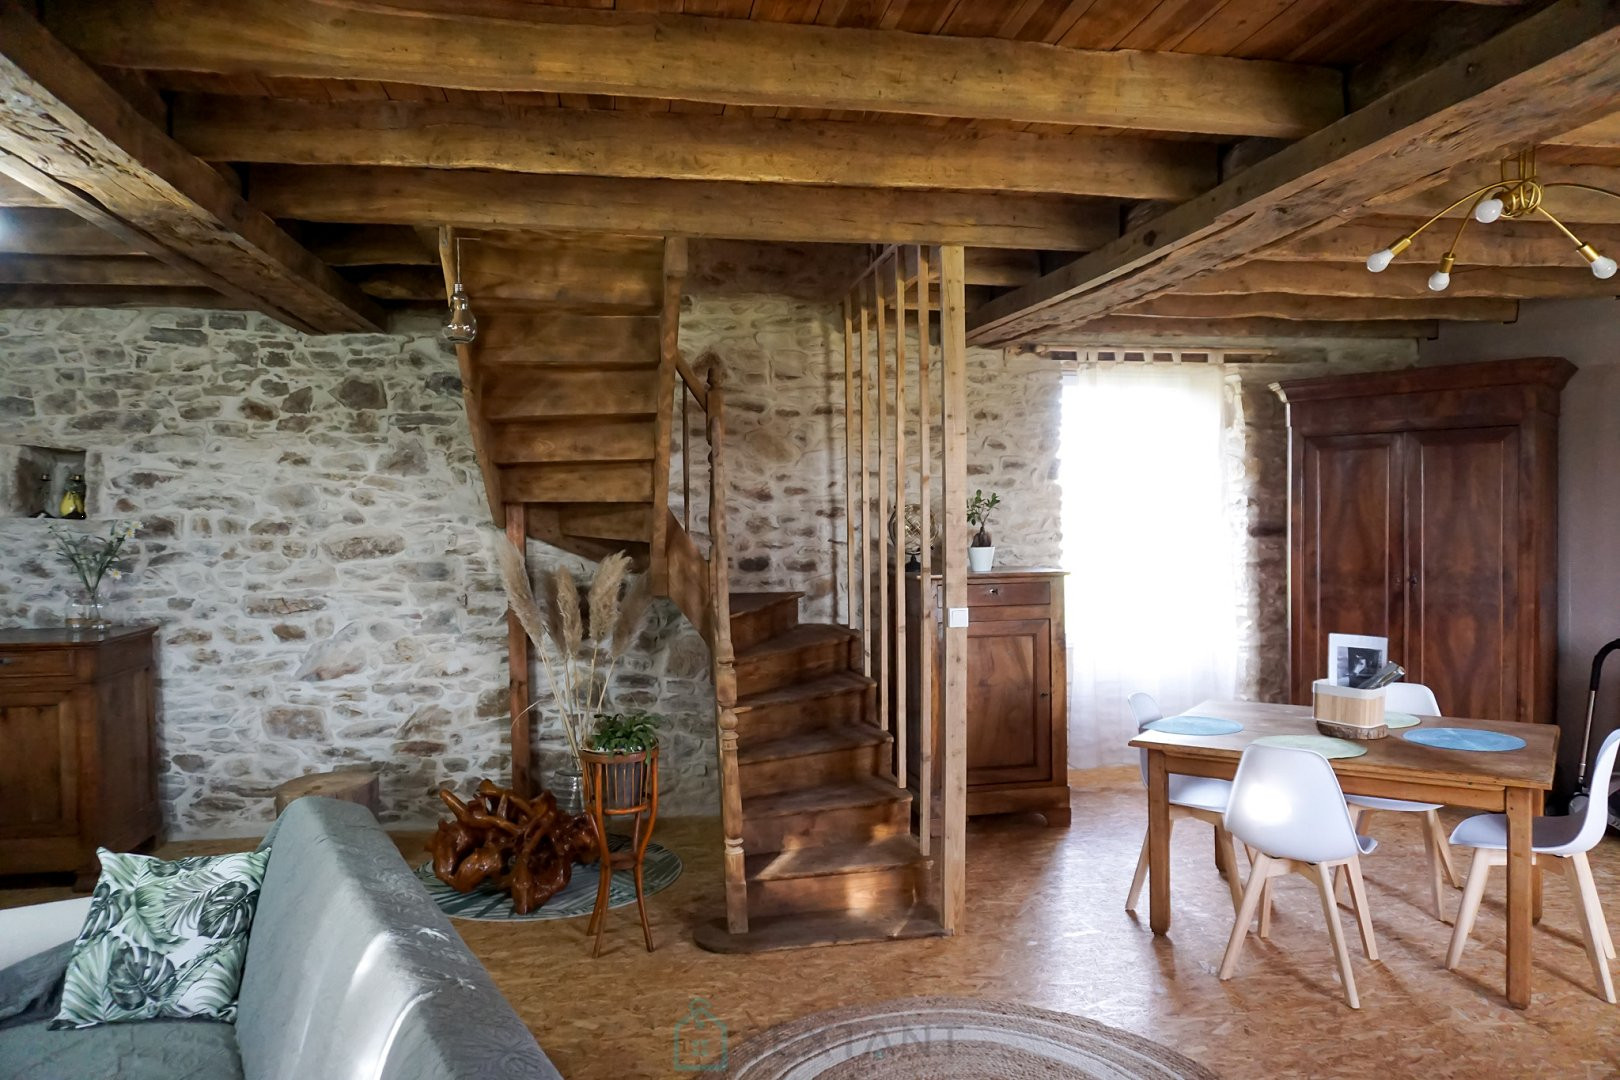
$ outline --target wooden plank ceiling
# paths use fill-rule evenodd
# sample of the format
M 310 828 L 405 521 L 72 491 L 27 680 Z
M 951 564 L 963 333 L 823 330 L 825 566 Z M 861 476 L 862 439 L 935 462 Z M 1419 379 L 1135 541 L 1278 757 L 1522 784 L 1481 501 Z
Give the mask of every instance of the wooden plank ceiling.
M 1614 295 L 1620 283 L 1596 280 L 1549 224 L 1523 221 L 1470 230 L 1449 292 L 1432 294 L 1424 283 L 1451 230 L 1425 237 L 1388 272 L 1374 277 L 1358 264 L 1464 189 L 1490 177 L 1500 151 L 1543 142 L 1543 172 L 1620 188 L 1620 50 L 1614 49 L 1618 4 L 1584 0 L 1364 0 L 397 0 L 1 0 L 0 285 L 6 303 L 169 303 L 185 297 L 259 308 L 299 328 L 328 332 L 375 324 L 386 308 L 443 302 L 432 238 L 437 227 L 691 236 L 694 286 L 833 291 L 873 244 L 927 241 L 967 244 L 973 336 L 987 343 L 1120 335 L 1429 334 L 1441 320 L 1511 320 L 1526 297 Z M 1598 249 L 1620 254 L 1620 202 L 1556 195 Z

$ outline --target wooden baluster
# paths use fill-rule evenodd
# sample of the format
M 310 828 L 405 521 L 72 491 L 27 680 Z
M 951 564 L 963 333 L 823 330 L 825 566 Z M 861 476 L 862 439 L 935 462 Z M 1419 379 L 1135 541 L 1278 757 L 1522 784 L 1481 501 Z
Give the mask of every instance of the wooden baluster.
M 918 703 L 918 782 L 919 816 L 918 837 L 921 854 L 928 855 L 931 847 L 934 777 L 934 665 L 936 650 L 934 613 L 936 596 L 932 580 L 932 438 L 930 409 L 933 390 L 930 376 L 929 303 L 929 248 L 917 247 L 918 341 L 919 496 L 921 544 L 918 592 L 919 638 Z
M 907 775 L 907 642 L 905 588 L 907 488 L 906 403 L 905 384 L 907 375 L 905 277 L 905 262 L 898 249 L 894 258 L 895 386 L 894 432 L 895 454 L 895 516 L 893 574 L 894 588 L 893 685 L 894 699 L 895 774 L 898 787 L 905 787 Z
M 966 451 L 967 433 L 964 251 L 961 245 L 942 245 L 939 250 L 943 444 L 942 498 L 944 505 L 943 557 L 946 624 L 942 674 L 944 779 L 942 805 L 944 819 L 941 915 L 942 928 L 953 934 L 961 927 L 965 908 L 967 626 L 951 626 L 951 612 L 967 613 L 967 579 L 966 552 L 969 540 L 966 512 Z
M 888 357 L 886 335 L 886 304 L 880 270 L 875 269 L 871 279 L 876 311 L 877 455 L 877 533 L 875 537 L 875 563 L 878 582 L 877 655 L 880 684 L 878 694 L 879 727 L 886 732 L 890 730 L 890 692 L 893 669 L 890 641 L 891 610 L 889 604 L 889 577 L 887 565 L 887 546 L 889 541 L 888 462 L 885 452 L 888 399 Z
M 869 311 L 863 294 L 861 301 L 859 324 L 859 392 L 860 446 L 859 463 L 861 596 L 862 674 L 869 677 L 872 673 L 871 612 L 871 507 L 869 486 L 870 472 L 869 410 L 868 379 L 870 367 Z
M 708 628 L 713 658 L 713 673 L 718 719 L 718 739 L 722 788 L 722 818 L 727 922 L 730 933 L 741 934 L 748 931 L 747 899 L 743 839 L 743 815 L 737 755 L 737 684 L 730 618 L 728 554 L 725 511 L 726 485 L 723 454 L 724 430 L 724 394 L 719 366 L 712 366 L 708 375 L 707 432 L 710 465 L 709 530 L 711 539 L 709 564 L 710 624 Z
M 691 465 L 689 407 L 690 395 L 683 379 L 680 390 L 681 408 L 682 469 L 683 479 L 683 527 L 689 534 L 691 530 Z
M 531 797 L 530 696 L 529 639 L 515 612 L 508 611 L 508 639 L 511 766 L 511 788 L 521 798 Z M 519 553 L 526 571 L 528 565 L 526 543 L 526 509 L 522 503 L 508 503 L 504 506 L 506 536 Z
M 844 387 L 844 484 L 846 525 L 845 532 L 845 580 L 844 584 L 846 624 L 853 627 L 855 623 L 854 594 L 855 553 L 855 511 L 852 467 L 854 459 L 852 451 L 854 434 L 853 361 L 854 344 L 852 330 L 851 299 L 846 295 L 843 304 Z

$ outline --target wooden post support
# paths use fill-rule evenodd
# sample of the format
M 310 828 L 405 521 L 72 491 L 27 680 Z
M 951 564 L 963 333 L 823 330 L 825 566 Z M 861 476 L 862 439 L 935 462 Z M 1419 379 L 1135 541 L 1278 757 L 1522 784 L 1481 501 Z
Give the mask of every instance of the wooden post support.
M 845 552 L 845 617 L 849 626 L 855 627 L 855 540 L 856 530 L 853 482 L 854 399 L 853 380 L 853 364 L 854 342 L 852 334 L 851 300 L 846 296 L 843 303 L 844 393 L 844 436 Z
M 905 787 L 907 778 L 907 635 L 905 602 L 907 450 L 906 445 L 906 401 L 905 386 L 907 374 L 906 331 L 906 286 L 904 261 L 897 252 L 894 258 L 895 387 L 894 425 L 895 489 L 895 516 L 893 569 L 894 597 L 893 669 L 890 681 L 894 697 L 894 718 L 893 722 L 895 774 L 898 786 Z
M 737 698 L 737 680 L 730 619 L 728 554 L 726 520 L 726 479 L 722 449 L 724 441 L 724 394 L 721 371 L 716 364 L 708 372 L 707 413 L 707 436 L 710 468 L 709 521 L 710 545 L 709 558 L 710 636 L 718 723 L 718 746 L 722 776 L 722 818 L 727 926 L 732 935 L 748 932 L 748 918 L 742 800 L 738 765 Z
M 860 443 L 859 464 L 861 595 L 862 674 L 869 678 L 872 674 L 871 609 L 871 532 L 869 412 L 867 381 L 870 368 L 869 312 L 863 295 L 861 302 L 859 321 L 859 396 Z
M 524 799 L 532 796 L 530 728 L 530 653 L 527 635 L 515 612 L 509 610 L 507 616 L 510 714 L 511 774 L 511 789 Z M 507 537 L 517 550 L 527 571 L 526 541 L 527 537 L 525 505 L 518 503 L 506 503 L 505 508 L 505 527 Z
M 934 773 L 933 703 L 935 647 L 935 592 L 932 581 L 932 475 L 933 453 L 931 418 L 932 381 L 930 371 L 929 306 L 929 248 L 920 245 L 917 249 L 918 372 L 919 502 L 921 541 L 919 580 L 919 658 L 921 669 L 917 675 L 918 694 L 917 713 L 919 717 L 918 837 L 921 854 L 928 855 L 932 846 Z
M 890 534 L 889 519 L 888 458 L 886 454 L 888 399 L 888 366 L 886 303 L 880 269 L 874 269 L 872 283 L 876 314 L 877 455 L 877 503 L 875 545 L 875 565 L 878 582 L 877 625 L 877 669 L 880 673 L 880 687 L 878 695 L 879 727 L 885 731 L 891 730 L 889 687 L 893 686 L 893 662 L 890 629 L 893 618 L 889 595 L 889 577 L 886 557 Z
M 968 424 L 966 395 L 965 282 L 964 251 L 960 245 L 943 245 L 940 249 L 943 450 L 942 495 L 944 510 L 943 560 L 946 621 L 942 678 L 944 767 L 942 803 L 944 821 L 941 908 L 942 927 L 950 934 L 961 930 L 965 908 L 967 617 L 967 593 L 966 448 Z

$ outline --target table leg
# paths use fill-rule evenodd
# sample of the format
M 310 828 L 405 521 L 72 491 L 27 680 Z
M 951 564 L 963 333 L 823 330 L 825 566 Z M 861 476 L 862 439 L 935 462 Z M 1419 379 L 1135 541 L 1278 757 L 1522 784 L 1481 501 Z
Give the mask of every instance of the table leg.
M 1170 903 L 1169 848 L 1170 825 L 1168 795 L 1168 773 L 1164 753 L 1151 749 L 1148 753 L 1148 834 L 1150 913 L 1150 926 L 1155 934 L 1168 933 L 1170 925 Z
M 1534 865 L 1532 877 L 1532 922 L 1539 925 L 1543 912 L 1543 895 L 1544 875 L 1542 866 L 1539 862 Z M 1544 814 L 1544 793 L 1538 790 L 1532 795 L 1532 814 L 1539 817 Z
M 1531 823 L 1533 818 L 1534 801 L 1532 791 L 1522 788 L 1509 788 L 1506 793 L 1506 810 L 1508 822 L 1506 994 L 1509 1004 L 1517 1008 L 1526 1008 L 1530 1004 L 1532 988 L 1532 935 L 1533 884 Z

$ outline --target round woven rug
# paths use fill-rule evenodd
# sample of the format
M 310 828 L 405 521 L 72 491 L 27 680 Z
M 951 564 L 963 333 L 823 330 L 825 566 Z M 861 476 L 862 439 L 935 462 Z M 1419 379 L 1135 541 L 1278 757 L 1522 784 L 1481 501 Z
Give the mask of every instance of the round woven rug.
M 416 874 L 431 898 L 448 915 L 454 918 L 487 921 L 528 921 L 570 918 L 589 915 L 594 907 L 599 881 L 597 864 L 575 864 L 568 886 L 536 910 L 523 916 L 514 912 L 509 896 L 486 885 L 469 893 L 459 893 L 436 878 L 429 861 L 418 868 Z M 644 863 L 644 892 L 650 896 L 673 884 L 682 874 L 682 863 L 674 853 L 656 842 L 648 845 Z M 610 886 L 610 908 L 632 905 L 636 900 L 633 873 L 627 869 L 614 871 Z M 630 846 L 628 838 L 613 833 L 609 840 L 611 850 L 618 851 Z
M 1077 1016 L 1003 1002 L 963 998 L 931 997 L 906 999 L 817 1013 L 776 1027 L 751 1038 L 729 1051 L 728 1075 L 736 1080 L 942 1080 L 1215 1080 L 1215 1074 L 1190 1059 L 1150 1040 Z

